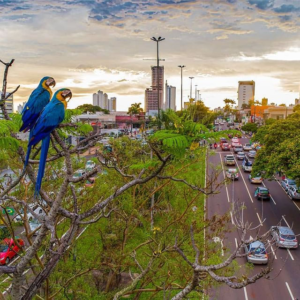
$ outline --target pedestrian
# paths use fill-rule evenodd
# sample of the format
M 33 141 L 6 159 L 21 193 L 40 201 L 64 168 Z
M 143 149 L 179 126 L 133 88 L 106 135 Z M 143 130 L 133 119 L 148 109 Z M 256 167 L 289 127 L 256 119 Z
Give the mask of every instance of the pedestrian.
M 283 181 L 284 179 L 285 181 L 286 177 L 283 173 L 282 178 Z

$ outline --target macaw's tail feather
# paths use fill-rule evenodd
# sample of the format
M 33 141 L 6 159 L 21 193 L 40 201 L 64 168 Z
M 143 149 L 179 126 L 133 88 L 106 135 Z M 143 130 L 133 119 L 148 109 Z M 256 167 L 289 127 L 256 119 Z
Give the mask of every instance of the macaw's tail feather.
M 26 167 L 28 164 L 29 159 L 31 151 L 32 146 L 29 145 L 32 135 L 32 131 L 30 131 L 28 144 L 26 156 L 24 165 L 24 169 L 25 171 Z
M 41 151 L 39 168 L 37 178 L 35 189 L 35 195 L 38 195 L 39 191 L 41 187 L 42 179 L 44 175 L 44 172 L 46 163 L 47 155 L 49 147 L 50 141 L 50 135 L 48 135 L 42 140 L 42 144 Z

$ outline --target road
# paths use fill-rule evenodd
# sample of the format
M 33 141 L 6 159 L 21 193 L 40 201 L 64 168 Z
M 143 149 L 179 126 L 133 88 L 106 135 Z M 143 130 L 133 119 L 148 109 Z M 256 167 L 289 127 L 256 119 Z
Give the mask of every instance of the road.
M 259 184 L 251 184 L 248 179 L 249 173 L 245 173 L 241 168 L 242 161 L 236 161 L 239 173 L 239 179 L 232 183 L 228 184 L 222 188 L 219 194 L 207 197 L 207 215 L 209 218 L 216 214 L 221 215 L 230 212 L 234 200 L 243 203 L 247 207 L 244 210 L 244 218 L 253 224 L 253 228 L 261 223 L 260 230 L 261 233 L 266 232 L 272 226 L 276 225 L 281 221 L 281 226 L 290 226 L 294 231 L 296 235 L 300 233 L 300 204 L 295 201 L 291 200 L 282 188 L 279 182 L 275 180 L 272 181 L 264 180 L 263 185 L 269 189 L 272 197 L 271 201 L 259 201 L 253 196 L 256 188 Z M 251 300 L 249 299 L 263 300 L 268 299 L 281 300 L 300 299 L 300 286 L 299 282 L 300 266 L 300 248 L 288 250 L 284 249 L 270 249 L 269 257 L 273 257 L 273 269 L 268 280 L 264 278 L 240 290 L 233 290 L 226 286 L 223 286 L 210 292 L 210 299 Z M 222 152 L 219 147 L 216 151 L 208 150 L 216 154 L 208 156 L 208 165 L 221 165 L 224 171 L 227 167 L 223 165 L 224 157 L 229 152 Z M 235 229 L 228 233 L 223 241 L 224 245 L 231 249 L 236 249 L 236 244 L 239 240 L 239 232 Z M 253 270 L 259 272 L 264 266 L 255 265 Z M 239 140 L 243 145 L 250 140 L 244 137 Z M 246 263 L 246 258 L 241 258 L 237 261 L 242 265 Z M 225 176 L 225 172 L 221 172 L 219 180 L 223 180 Z M 234 217 L 231 222 L 234 223 Z M 233 223 L 231 227 L 235 228 Z

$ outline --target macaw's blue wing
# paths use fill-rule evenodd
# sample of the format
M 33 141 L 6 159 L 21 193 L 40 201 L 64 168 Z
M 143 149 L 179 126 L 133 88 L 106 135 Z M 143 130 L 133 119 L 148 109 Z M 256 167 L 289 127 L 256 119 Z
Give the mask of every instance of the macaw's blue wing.
M 37 144 L 38 142 L 42 140 L 48 135 L 63 121 L 65 113 L 64 109 L 64 105 L 60 102 L 58 101 L 52 100 L 45 108 L 36 122 L 35 126 L 32 130 L 32 136 L 30 141 L 29 142 L 28 146 L 32 146 Z
M 65 113 L 64 106 L 62 103 L 54 99 L 47 105 L 41 114 L 32 130 L 32 136 L 30 141 L 28 145 L 28 149 L 37 144 L 37 143 L 42 140 L 42 144 L 41 151 L 39 168 L 38 173 L 37 180 L 35 188 L 35 195 L 37 195 L 41 187 L 42 180 L 44 173 L 46 162 L 50 141 L 50 135 L 53 130 L 63 121 Z
M 44 108 L 50 101 L 50 93 L 41 86 L 40 86 L 32 92 L 30 96 L 28 101 L 24 107 L 22 113 L 22 119 L 23 123 L 20 129 L 20 131 L 25 131 L 25 132 L 31 129 L 34 125 L 40 114 Z

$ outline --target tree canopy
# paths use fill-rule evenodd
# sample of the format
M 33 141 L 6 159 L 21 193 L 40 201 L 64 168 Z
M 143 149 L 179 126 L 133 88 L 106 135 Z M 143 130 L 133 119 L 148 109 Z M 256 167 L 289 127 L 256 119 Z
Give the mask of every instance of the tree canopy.
M 294 113 L 286 119 L 282 120 L 277 120 L 274 122 L 259 128 L 254 138 L 256 141 L 260 142 L 263 146 L 261 150 L 259 150 L 253 168 L 253 173 L 262 172 L 262 171 L 266 173 L 266 177 L 271 178 L 276 172 L 280 171 L 284 173 L 288 176 L 295 179 L 300 179 L 300 168 L 299 170 L 300 162 L 300 116 L 298 113 Z
M 100 108 L 102 107 L 91 105 L 93 104 L 84 104 L 79 106 L 76 108 L 82 110 L 83 113 L 91 112 L 94 113 L 99 112 L 103 112 L 105 114 L 109 114 L 109 110 L 105 109 Z

